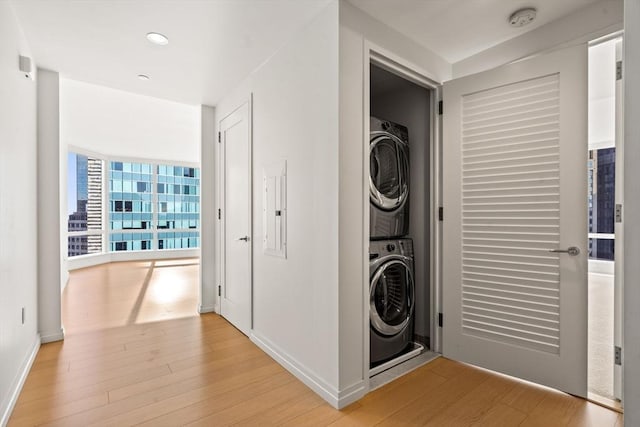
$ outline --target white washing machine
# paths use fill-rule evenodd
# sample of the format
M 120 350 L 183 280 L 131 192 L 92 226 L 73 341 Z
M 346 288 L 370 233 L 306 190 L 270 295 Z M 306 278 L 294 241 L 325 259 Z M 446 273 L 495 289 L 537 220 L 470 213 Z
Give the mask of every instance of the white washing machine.
M 409 157 L 408 134 L 407 128 L 401 125 L 374 117 L 370 117 L 370 176 L 369 180 L 370 194 L 370 239 L 385 239 L 404 236 L 408 235 L 409 219 Z
M 411 239 L 385 240 L 370 241 L 370 366 L 374 367 L 401 354 L 412 347 L 414 306 L 414 268 L 413 247 Z

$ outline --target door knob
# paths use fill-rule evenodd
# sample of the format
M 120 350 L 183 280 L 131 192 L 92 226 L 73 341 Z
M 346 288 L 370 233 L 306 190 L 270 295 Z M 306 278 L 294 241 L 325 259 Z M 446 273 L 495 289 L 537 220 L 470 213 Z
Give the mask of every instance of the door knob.
M 572 246 L 566 249 L 553 249 L 549 250 L 549 252 L 554 253 L 566 253 L 570 255 L 571 256 L 576 256 L 580 254 L 580 250 L 578 247 Z
M 239 241 L 243 241 L 248 242 L 250 240 L 249 237 L 250 236 L 246 236 L 236 239 Z

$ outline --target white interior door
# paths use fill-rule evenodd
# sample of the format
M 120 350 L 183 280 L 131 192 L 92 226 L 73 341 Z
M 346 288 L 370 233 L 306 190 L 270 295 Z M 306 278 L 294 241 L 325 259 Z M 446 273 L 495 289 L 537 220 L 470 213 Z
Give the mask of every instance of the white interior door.
M 252 253 L 251 216 L 252 193 L 251 186 L 251 134 L 249 101 L 222 120 L 219 127 L 221 140 L 220 161 L 220 174 L 222 207 L 221 218 L 221 249 L 222 279 L 220 296 L 221 300 L 221 315 L 248 336 L 251 328 Z
M 443 264 L 443 352 L 445 356 L 584 396 L 587 392 L 587 185 L 586 176 L 587 130 L 587 47 L 580 45 L 452 81 L 444 85 L 443 203 L 444 207 L 443 242 L 444 257 Z M 579 248 L 580 253 L 550 252 L 572 248 Z
M 624 236 L 622 219 L 615 221 L 614 228 L 615 237 L 614 244 L 614 252 L 615 256 L 614 267 L 614 346 L 621 350 L 623 344 L 622 339 L 623 289 L 624 253 Z M 624 206 L 624 182 L 623 178 L 624 156 L 623 97 L 623 76 L 621 71 L 619 78 L 616 76 L 615 91 L 615 143 L 616 149 L 615 172 L 615 203 Z M 613 390 L 615 398 L 621 400 L 623 387 L 622 380 L 622 359 L 618 365 L 614 358 L 613 375 Z M 623 40 L 619 39 L 616 43 L 616 63 L 622 65 L 622 48 Z

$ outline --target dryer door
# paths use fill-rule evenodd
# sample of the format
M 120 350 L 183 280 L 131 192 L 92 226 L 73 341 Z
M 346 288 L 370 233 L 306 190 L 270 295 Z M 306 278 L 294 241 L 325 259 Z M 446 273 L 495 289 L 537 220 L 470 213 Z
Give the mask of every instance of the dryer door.
M 411 265 L 411 259 L 403 256 L 392 257 L 380 265 L 371 278 L 370 291 L 370 319 L 372 327 L 380 334 L 390 336 L 395 335 L 403 331 L 411 319 L 414 307 L 414 280 Z
M 406 143 L 396 136 L 384 131 L 373 131 L 370 136 L 370 198 L 372 203 L 379 208 L 386 211 L 392 211 L 402 206 L 405 202 L 408 195 L 408 177 L 409 169 L 408 148 Z

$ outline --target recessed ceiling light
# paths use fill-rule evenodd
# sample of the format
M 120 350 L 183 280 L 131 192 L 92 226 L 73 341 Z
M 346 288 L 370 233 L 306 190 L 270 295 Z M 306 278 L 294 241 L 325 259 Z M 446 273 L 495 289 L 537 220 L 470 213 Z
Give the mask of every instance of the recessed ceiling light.
M 140 80 L 144 80 L 145 81 L 150 79 L 150 77 L 146 75 L 142 74 L 139 74 L 138 77 Z
M 159 33 L 153 32 L 149 32 L 146 36 L 149 41 L 155 44 L 160 45 L 167 45 L 169 42 L 168 38 L 164 35 Z
M 516 27 L 521 27 L 527 25 L 535 19 L 537 12 L 536 8 L 524 8 L 518 10 L 511 14 L 509 18 L 509 22 L 511 26 Z

